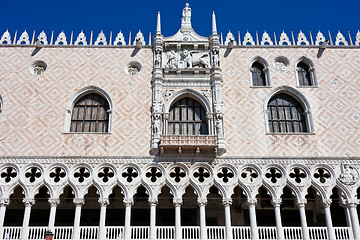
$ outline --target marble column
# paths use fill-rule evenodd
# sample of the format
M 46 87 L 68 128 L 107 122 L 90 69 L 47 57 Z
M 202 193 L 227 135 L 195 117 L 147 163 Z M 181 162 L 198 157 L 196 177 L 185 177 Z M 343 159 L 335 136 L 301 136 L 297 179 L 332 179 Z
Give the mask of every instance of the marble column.
M 200 214 L 200 239 L 203 240 L 207 239 L 207 233 L 206 220 L 206 216 L 205 207 L 207 203 L 207 199 L 205 198 L 198 198 L 197 202 L 199 206 Z
M 357 210 L 357 206 L 359 203 L 357 199 L 352 200 L 354 201 L 348 201 L 348 208 L 350 213 L 351 223 L 352 228 L 354 237 L 355 240 L 360 240 L 360 231 L 359 220 Z
M 107 198 L 100 198 L 98 200 L 100 207 L 100 213 L 99 228 L 99 232 L 98 239 L 103 240 L 107 239 L 106 238 L 106 209 L 109 204 L 109 199 Z
M 175 239 L 177 240 L 181 240 L 182 238 L 181 220 L 181 205 L 183 204 L 183 200 L 180 198 L 174 198 L 173 200 L 173 204 L 175 208 Z
M 250 225 L 251 235 L 251 239 L 254 240 L 258 240 L 259 238 L 258 230 L 257 226 L 256 213 L 256 207 L 257 199 L 255 198 L 248 198 L 247 201 L 249 208 Z
M 232 199 L 223 199 L 222 202 L 224 207 L 225 215 L 225 229 L 226 239 L 228 240 L 232 240 L 233 238 L 231 222 L 231 216 L 230 207 L 232 203 Z
M 1 198 L 0 201 L 0 239 L 3 239 L 3 235 L 4 235 L 3 229 L 5 217 L 6 209 L 9 204 L 10 204 L 10 200 L 7 198 Z
M 156 238 L 156 207 L 158 203 L 158 199 L 156 198 L 149 198 L 148 202 L 150 206 L 150 230 L 149 239 L 151 240 L 155 240 Z
M 123 200 L 123 202 L 125 206 L 125 216 L 124 233 L 124 240 L 130 240 L 131 238 L 131 208 L 133 204 L 134 203 L 132 198 L 127 198 Z
M 75 240 L 79 240 L 80 238 L 80 226 L 81 214 L 81 210 L 82 206 L 85 202 L 83 198 L 75 198 L 74 197 L 73 202 L 75 205 L 75 215 L 74 219 L 73 234 L 72 239 Z
M 27 240 L 28 238 L 29 229 L 29 225 L 31 210 L 32 205 L 36 204 L 35 203 L 35 200 L 32 198 L 25 198 L 24 197 L 23 202 L 25 206 L 25 209 L 24 214 L 22 227 L 21 238 L 23 240 Z
M 323 202 L 322 202 L 325 214 L 325 218 L 327 227 L 328 235 L 329 240 L 334 240 L 336 239 L 335 232 L 333 227 L 331 213 L 330 208 L 332 200 L 330 199 L 324 199 Z
M 50 205 L 50 212 L 48 224 L 48 229 L 53 233 L 55 232 L 54 228 L 55 224 L 56 213 L 57 207 L 60 203 L 60 200 L 57 198 L 49 198 L 48 201 Z
M 284 233 L 282 225 L 281 214 L 280 208 L 282 200 L 280 199 L 272 199 L 272 205 L 274 206 L 275 216 L 276 225 L 277 233 L 277 239 L 280 240 L 284 240 Z
M 299 206 L 300 219 L 301 223 L 302 231 L 303 240 L 309 240 L 310 238 L 307 223 L 306 215 L 305 206 L 307 202 L 307 200 L 305 199 L 298 199 L 297 202 L 298 208 Z

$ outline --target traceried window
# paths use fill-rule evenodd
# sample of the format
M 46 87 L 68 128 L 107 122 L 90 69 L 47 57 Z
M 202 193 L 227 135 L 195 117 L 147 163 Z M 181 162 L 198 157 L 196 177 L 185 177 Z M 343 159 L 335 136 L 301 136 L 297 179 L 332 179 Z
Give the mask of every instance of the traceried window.
M 105 98 L 100 95 L 96 93 L 90 93 L 78 99 L 74 106 L 72 112 L 71 121 L 70 132 L 108 132 L 109 118 L 109 104 Z
M 251 68 L 252 78 L 252 82 L 253 86 L 268 86 L 266 69 L 263 64 L 262 64 L 257 61 L 256 61 L 252 64 Z
M 298 63 L 296 68 L 298 80 L 298 85 L 307 87 L 308 86 L 316 86 L 316 82 L 315 77 L 314 68 L 310 65 L 302 60 Z
M 295 133 L 308 132 L 305 119 L 304 110 L 302 106 L 296 99 L 289 95 L 284 93 L 279 93 L 271 98 L 268 103 L 267 107 L 268 113 L 269 131 L 275 133 Z
M 179 100 L 174 104 L 172 106 L 169 113 L 168 130 L 168 134 L 173 135 L 208 135 L 208 129 L 206 121 L 206 113 L 204 108 L 196 101 L 191 98 L 186 97 Z

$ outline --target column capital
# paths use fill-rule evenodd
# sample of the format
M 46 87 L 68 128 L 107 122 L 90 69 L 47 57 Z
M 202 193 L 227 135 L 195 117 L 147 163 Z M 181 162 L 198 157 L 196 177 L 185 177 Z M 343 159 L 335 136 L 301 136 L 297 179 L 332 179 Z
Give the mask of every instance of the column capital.
M 107 198 L 100 198 L 99 197 L 98 202 L 101 207 L 109 205 L 109 199 Z
M 232 200 L 231 198 L 224 198 L 223 200 L 222 198 L 222 203 L 224 207 L 229 206 L 231 206 L 233 201 Z
M 297 199 L 297 205 L 300 207 L 305 207 L 305 206 L 307 203 L 307 199 L 305 198 L 303 199 Z
M 183 199 L 181 198 L 174 198 L 173 201 L 173 205 L 176 207 L 178 207 L 182 205 L 183 203 Z
M 75 198 L 74 197 L 73 202 L 75 205 L 76 206 L 83 206 L 81 205 L 85 204 L 84 198 Z
M 273 198 L 275 199 L 271 199 L 273 200 L 271 201 L 273 206 L 276 207 L 280 207 L 281 203 L 282 203 L 282 199 L 280 198 Z
M 25 198 L 21 201 L 24 203 L 25 207 L 30 207 L 35 204 L 35 199 L 31 198 Z
M 10 199 L 8 198 L 0 198 L 0 206 L 8 206 L 10 203 Z
M 322 202 L 323 207 L 327 208 L 328 206 L 329 208 L 332 202 L 332 200 L 330 199 L 323 199 Z
M 249 198 L 248 197 L 247 202 L 249 206 L 252 205 L 256 205 L 257 201 L 257 199 L 255 198 Z
M 347 204 L 350 208 L 354 207 L 352 208 L 356 208 L 358 204 L 359 206 L 360 202 L 358 199 L 347 199 Z
M 49 198 L 48 201 L 51 207 L 55 207 L 59 205 L 60 203 L 60 199 L 58 198 Z
M 206 206 L 207 202 L 207 199 L 205 198 L 199 198 L 198 197 L 197 202 L 200 207 L 205 206 Z
M 132 206 L 134 203 L 134 202 L 133 198 L 125 198 L 124 197 L 123 202 L 126 207 Z
M 158 202 L 158 198 L 149 198 L 148 201 L 149 205 L 152 206 L 157 206 Z

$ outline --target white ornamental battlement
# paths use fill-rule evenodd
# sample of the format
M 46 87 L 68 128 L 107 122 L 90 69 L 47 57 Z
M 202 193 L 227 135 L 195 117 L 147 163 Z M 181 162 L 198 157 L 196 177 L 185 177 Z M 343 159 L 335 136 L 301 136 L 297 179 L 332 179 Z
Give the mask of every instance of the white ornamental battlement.
M 124 35 L 121 31 L 116 34 L 112 32 L 106 33 L 102 31 L 95 35 L 92 30 L 88 37 L 83 31 L 75 35 L 72 31 L 67 37 L 64 31 L 62 31 L 56 36 L 53 30 L 48 36 L 44 31 L 38 33 L 34 32 L 30 35 L 26 30 L 20 34 L 19 34 L 18 30 L 11 34 L 7 29 L 2 35 L 0 39 L 0 45 L 35 45 L 37 38 L 42 45 L 86 46 L 136 46 L 138 41 L 143 46 L 152 46 L 152 33 L 149 33 L 147 42 L 143 33 L 139 30 L 132 39 L 131 31 L 126 39 Z M 236 46 L 319 46 L 327 40 L 329 45 L 338 46 L 360 46 L 360 33 L 359 29 L 355 35 L 350 33 L 344 34 L 339 31 L 336 35 L 330 33 L 330 30 L 325 34 L 319 31 L 314 35 L 310 32 L 306 34 L 300 30 L 299 34 L 292 31 L 289 35 L 283 31 L 280 35 L 275 33 L 271 33 L 265 32 L 261 34 L 257 32 L 253 35 L 247 31 L 244 35 L 238 31 L 236 35 L 229 31 L 223 39 L 223 33 L 220 33 L 220 44 L 226 46 L 232 43 Z

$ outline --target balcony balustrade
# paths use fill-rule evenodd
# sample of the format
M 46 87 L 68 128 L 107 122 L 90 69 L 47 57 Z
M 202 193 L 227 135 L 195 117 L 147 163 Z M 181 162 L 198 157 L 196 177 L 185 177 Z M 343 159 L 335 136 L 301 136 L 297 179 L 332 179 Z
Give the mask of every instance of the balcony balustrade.
M 80 226 L 80 240 L 94 240 L 99 238 L 99 226 Z M 150 226 L 131 226 L 131 240 L 148 240 L 150 233 Z M 200 239 L 200 226 L 182 226 L 181 231 L 182 235 L 181 240 L 196 240 Z M 124 226 L 106 226 L 106 240 L 119 240 L 124 239 Z M 170 226 L 156 226 L 156 239 L 175 239 L 175 227 Z M 207 239 L 211 240 L 214 239 L 226 239 L 225 228 L 224 226 L 207 226 Z M 232 229 L 233 239 L 235 240 L 239 239 L 250 240 L 251 238 L 250 226 L 234 226 Z M 308 227 L 310 240 L 327 240 L 328 238 L 327 227 Z M 72 239 L 73 227 L 54 227 L 54 240 L 68 240 Z M 270 240 L 276 240 L 278 235 L 275 227 L 265 226 L 267 227 L 257 227 L 258 229 L 259 239 Z M 301 227 L 283 227 L 285 240 L 302 240 L 302 231 Z M 48 227 L 35 227 L 33 226 L 29 228 L 28 240 L 44 240 Z M 22 227 L 3 227 L 3 239 L 16 240 L 21 239 L 21 233 Z M 351 228 L 347 227 L 334 227 L 336 239 L 339 240 L 348 240 L 353 239 L 352 235 Z

